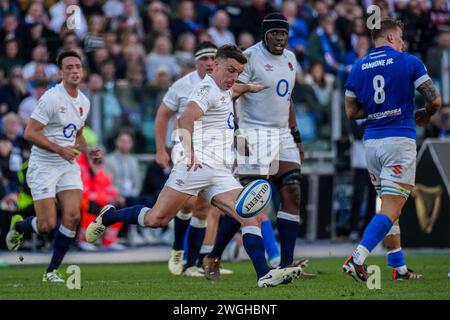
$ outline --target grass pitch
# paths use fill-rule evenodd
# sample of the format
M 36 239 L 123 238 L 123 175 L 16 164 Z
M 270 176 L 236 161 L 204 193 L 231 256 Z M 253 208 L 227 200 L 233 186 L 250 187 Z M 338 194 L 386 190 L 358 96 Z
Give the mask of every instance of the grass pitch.
M 288 285 L 283 285 L 273 288 L 257 288 L 256 277 L 250 262 L 224 263 L 224 267 L 232 269 L 234 273 L 217 282 L 208 281 L 203 278 L 188 278 L 169 274 L 166 263 L 107 264 L 97 265 L 81 265 L 81 290 L 70 290 L 63 284 L 53 284 L 40 282 L 45 266 L 17 266 L 0 269 L 0 300 L 9 299 L 137 299 L 151 299 L 222 300 L 220 299 L 241 300 L 266 299 L 270 300 L 337 299 L 446 299 L 450 299 L 450 278 L 447 273 L 450 263 L 450 256 L 444 255 L 416 254 L 407 256 L 408 265 L 425 276 L 425 280 L 405 282 L 391 282 L 391 269 L 386 266 L 384 257 L 369 257 L 366 264 L 381 266 L 381 290 L 369 290 L 365 284 L 356 282 L 341 272 L 341 268 L 344 258 L 312 258 L 305 271 L 318 274 L 318 278 L 311 280 L 297 280 Z M 65 272 L 68 265 L 63 265 L 60 271 Z

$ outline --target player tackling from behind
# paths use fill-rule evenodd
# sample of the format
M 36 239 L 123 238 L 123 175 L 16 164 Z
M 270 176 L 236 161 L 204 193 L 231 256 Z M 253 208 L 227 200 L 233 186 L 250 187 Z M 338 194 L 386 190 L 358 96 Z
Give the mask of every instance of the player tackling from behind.
M 373 184 L 381 198 L 381 212 L 374 216 L 364 232 L 362 239 L 356 249 L 343 265 L 343 271 L 359 281 L 367 281 L 368 277 L 364 262 L 369 253 L 388 235 L 386 242 L 390 251 L 388 255 L 388 265 L 395 267 L 394 280 L 401 279 L 408 280 L 420 277 L 406 267 L 400 245 L 400 230 L 398 222 L 403 207 L 408 198 L 415 183 L 416 159 L 416 125 L 423 126 L 429 122 L 431 116 L 437 112 L 441 105 L 441 98 L 431 80 L 423 63 L 416 57 L 404 52 L 403 31 L 403 23 L 389 18 L 383 18 L 380 24 L 380 28 L 370 31 L 376 47 L 355 64 L 346 83 L 345 106 L 347 116 L 351 119 L 368 119 L 364 137 L 364 144 L 369 173 Z M 414 95 L 416 88 L 424 97 L 426 102 L 425 107 L 414 112 Z
M 27 182 L 31 190 L 36 216 L 23 220 L 20 215 L 16 215 L 12 218 L 10 230 L 7 235 L 7 245 L 9 250 L 17 250 L 22 242 L 24 233 L 48 234 L 54 230 L 57 224 L 56 200 L 59 204 L 62 212 L 62 219 L 55 237 L 51 261 L 41 281 L 48 282 L 65 282 L 57 270 L 74 239 L 80 218 L 80 209 L 83 189 L 79 165 L 75 161 L 80 152 L 86 153 L 91 152 L 94 159 L 100 160 L 102 155 L 98 149 L 89 150 L 82 134 L 84 125 L 90 109 L 90 102 L 79 89 L 79 85 L 83 78 L 83 69 L 81 57 L 74 51 L 61 52 L 57 59 L 62 82 L 46 92 L 40 99 L 25 130 L 24 137 L 33 144 L 27 174 Z
M 266 86 L 249 84 L 240 87 L 242 91 L 231 89 L 248 60 L 235 45 L 224 45 L 217 50 L 214 70 L 211 75 L 207 75 L 195 88 L 190 96 L 186 109 L 180 117 L 178 121 L 186 161 L 179 162 L 173 169 L 153 208 L 138 206 L 117 210 L 112 205 L 105 206 L 97 217 L 89 226 L 86 233 L 87 241 L 94 242 L 102 236 L 108 226 L 117 222 L 122 222 L 149 227 L 163 227 L 173 218 L 186 201 L 200 193 L 203 197 L 223 211 L 241 222 L 244 246 L 256 270 L 258 287 L 274 286 L 288 282 L 301 275 L 301 267 L 270 269 L 265 258 L 265 250 L 258 218 L 254 217 L 243 219 L 235 211 L 235 204 L 242 187 L 232 174 L 231 167 L 234 161 L 232 150 L 234 137 L 233 112 L 233 98 L 245 92 L 255 92 L 263 90 Z

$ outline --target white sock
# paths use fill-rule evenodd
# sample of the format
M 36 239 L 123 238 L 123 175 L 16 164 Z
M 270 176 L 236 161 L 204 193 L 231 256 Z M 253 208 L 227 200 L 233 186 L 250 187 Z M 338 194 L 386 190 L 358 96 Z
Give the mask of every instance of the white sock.
M 142 208 L 138 217 L 138 223 L 140 226 L 145 227 L 144 218 L 145 220 L 145 214 L 148 212 L 149 208 L 145 207 L 146 208 Z
M 360 245 L 358 245 L 352 255 L 353 257 L 354 262 L 359 265 L 363 265 L 365 260 L 369 254 L 370 253 L 364 246 Z
M 406 274 L 408 271 L 407 266 L 405 265 L 399 267 L 395 267 L 395 271 L 396 269 L 398 273 L 402 275 Z

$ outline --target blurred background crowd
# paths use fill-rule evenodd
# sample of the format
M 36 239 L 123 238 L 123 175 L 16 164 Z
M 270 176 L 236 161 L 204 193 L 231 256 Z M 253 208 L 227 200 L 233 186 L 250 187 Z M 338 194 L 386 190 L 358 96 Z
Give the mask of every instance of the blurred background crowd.
M 364 121 L 352 122 L 346 120 L 343 110 L 343 85 L 355 61 L 368 53 L 372 45 L 366 23 L 366 8 L 375 3 L 383 16 L 399 17 L 405 24 L 404 37 L 408 51 L 424 61 L 432 78 L 442 92 L 444 107 L 427 128 L 418 132 L 419 143 L 426 137 L 450 138 L 450 5 L 448 0 L 242 0 L 154 1 L 142 0 L 0 0 L 0 188 L 1 210 L 14 211 L 32 207 L 23 181 L 31 146 L 22 138 L 23 130 L 40 96 L 60 80 L 55 59 L 60 50 L 76 50 L 83 58 L 86 69 L 82 90 L 91 101 L 91 110 L 87 123 L 87 137 L 91 144 L 101 144 L 108 155 L 103 165 L 95 165 L 87 158 L 80 158 L 86 191 L 82 210 L 89 214 L 110 201 L 120 206 L 141 203 L 151 205 L 163 184 L 168 173 L 149 160 L 155 151 L 154 134 L 155 114 L 164 94 L 173 82 L 194 69 L 193 51 L 198 43 L 209 40 L 218 46 L 232 42 L 244 50 L 261 40 L 260 25 L 265 14 L 278 11 L 286 16 L 290 24 L 288 48 L 296 54 L 299 66 L 296 85 L 292 97 L 297 108 L 297 119 L 307 153 L 306 168 L 328 163 L 335 172 L 351 172 L 353 188 L 368 187 L 364 198 L 350 200 L 348 213 L 341 222 L 347 233 L 358 229 L 362 204 L 371 190 L 360 150 Z M 150 244 L 154 235 L 133 229 L 127 231 L 140 241 L 143 235 Z M 116 245 L 119 227 L 103 240 L 105 246 Z M 83 228 L 91 221 L 86 217 L 81 224 L 80 240 L 83 244 Z M 86 244 L 85 250 L 95 249 Z M 338 188 L 336 192 L 348 193 Z

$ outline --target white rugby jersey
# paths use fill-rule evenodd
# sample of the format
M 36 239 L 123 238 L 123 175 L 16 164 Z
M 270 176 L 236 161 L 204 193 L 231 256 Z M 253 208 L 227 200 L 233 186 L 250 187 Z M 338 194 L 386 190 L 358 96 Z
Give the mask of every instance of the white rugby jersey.
M 215 167 L 222 167 L 233 163 L 234 158 L 233 151 L 234 119 L 232 95 L 231 90 L 221 90 L 210 76 L 206 75 L 204 79 L 196 86 L 189 97 L 189 101 L 193 101 L 203 110 L 204 114 L 194 124 L 193 139 L 195 154 L 200 162 Z
M 202 81 L 196 69 L 181 78 L 174 83 L 173 84 L 165 95 L 163 99 L 163 103 L 170 109 L 176 113 L 178 118 L 184 111 L 188 101 L 188 99 L 193 89 L 196 85 Z
M 45 125 L 43 133 L 50 141 L 63 147 L 75 145 L 77 131 L 85 125 L 85 122 L 90 109 L 90 103 L 87 97 L 79 90 L 76 98 L 69 95 L 61 83 L 46 91 L 39 100 L 38 103 L 30 117 Z M 54 162 L 66 161 L 55 153 L 48 151 L 37 146 L 33 145 L 31 152 L 31 157 L 40 160 Z
M 247 93 L 239 97 L 236 105 L 240 128 L 252 128 L 261 126 L 275 128 L 288 128 L 288 123 L 291 94 L 295 84 L 297 67 L 297 61 L 295 55 L 286 48 L 281 56 L 273 55 L 267 50 L 262 42 L 258 43 L 244 51 L 248 61 L 242 73 L 239 77 L 239 81 L 246 83 L 250 82 L 255 83 L 262 83 L 270 87 L 257 93 Z

